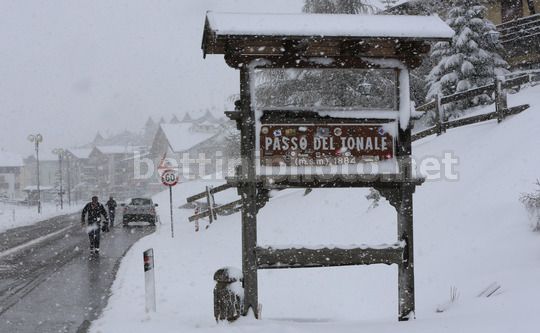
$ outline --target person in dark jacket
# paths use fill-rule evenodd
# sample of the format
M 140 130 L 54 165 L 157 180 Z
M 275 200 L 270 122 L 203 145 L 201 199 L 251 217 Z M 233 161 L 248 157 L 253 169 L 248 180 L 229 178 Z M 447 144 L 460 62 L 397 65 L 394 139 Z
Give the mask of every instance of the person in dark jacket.
M 106 204 L 106 205 L 108 209 L 109 218 L 110 224 L 110 228 L 114 228 L 115 212 L 117 206 L 117 202 L 114 200 L 112 196 L 111 195 L 109 199 Z
M 85 220 L 86 214 L 88 217 L 88 227 L 87 229 L 90 241 L 90 253 L 99 253 L 100 243 L 100 239 L 101 215 L 105 218 L 103 229 L 104 232 L 108 224 L 108 218 L 107 213 L 103 205 L 98 202 L 98 197 L 93 195 L 92 201 L 85 205 L 82 212 L 81 223 L 84 228 L 85 224 Z

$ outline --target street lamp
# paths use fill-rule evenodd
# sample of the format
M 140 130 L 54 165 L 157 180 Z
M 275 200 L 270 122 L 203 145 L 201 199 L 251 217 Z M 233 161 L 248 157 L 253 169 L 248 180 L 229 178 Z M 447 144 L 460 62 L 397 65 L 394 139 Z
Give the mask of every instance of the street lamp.
M 70 171 L 71 167 L 71 155 L 69 154 L 65 154 L 66 161 L 67 163 L 66 167 L 67 177 L 67 190 L 68 200 L 68 204 L 71 208 L 71 175 Z
M 54 149 L 53 149 L 52 153 L 58 155 L 59 163 L 59 178 L 60 186 L 59 190 L 60 206 L 61 210 L 63 210 L 63 188 L 62 169 L 62 163 L 64 154 L 64 150 L 60 148 L 56 148 Z
M 488 36 L 490 42 L 494 43 L 498 43 L 500 37 L 500 33 L 498 31 L 494 30 L 491 30 L 485 34 Z
M 40 179 L 39 158 L 39 144 L 43 141 L 43 137 L 40 133 L 35 135 L 30 135 L 28 136 L 28 140 L 33 143 L 34 143 L 35 147 L 36 155 L 37 182 L 38 204 L 38 214 L 41 214 L 41 204 L 40 183 Z

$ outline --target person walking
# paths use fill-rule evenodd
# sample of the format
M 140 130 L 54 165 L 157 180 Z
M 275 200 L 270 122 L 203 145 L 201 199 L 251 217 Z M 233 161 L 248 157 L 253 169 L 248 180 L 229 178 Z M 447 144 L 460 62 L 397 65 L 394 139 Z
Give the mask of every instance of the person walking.
M 98 254 L 100 249 L 101 216 L 105 217 L 105 221 L 103 227 L 103 231 L 107 230 L 108 222 L 108 218 L 107 213 L 104 207 L 98 200 L 98 196 L 93 196 L 90 202 L 85 205 L 82 212 L 81 223 L 84 228 L 85 224 L 85 218 L 87 214 L 88 220 L 88 226 L 87 231 L 89 236 L 90 242 L 90 253 L 94 254 Z
M 117 203 L 113 198 L 113 196 L 110 196 L 109 200 L 107 201 L 106 205 L 108 209 L 110 225 L 110 228 L 114 228 L 115 214 Z

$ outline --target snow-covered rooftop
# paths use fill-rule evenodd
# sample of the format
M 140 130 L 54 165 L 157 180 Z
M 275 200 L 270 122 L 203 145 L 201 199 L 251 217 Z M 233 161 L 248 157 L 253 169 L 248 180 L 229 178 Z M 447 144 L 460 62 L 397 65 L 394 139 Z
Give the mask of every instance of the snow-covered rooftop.
M 88 159 L 92 150 L 91 148 L 77 148 L 73 149 L 68 149 L 69 152 L 74 156 L 79 159 Z
M 186 151 L 195 146 L 215 136 L 217 133 L 209 133 L 193 131 L 192 129 L 193 125 L 189 123 L 182 123 L 178 124 L 161 124 L 160 126 L 167 139 L 171 148 L 175 152 L 181 152 Z
M 0 167 L 20 167 L 24 166 L 24 164 L 22 156 L 14 153 L 2 151 L 0 151 Z
M 314 36 L 337 37 L 341 36 L 352 37 L 384 37 L 430 39 L 444 39 L 451 38 L 454 34 L 453 30 L 437 16 L 374 15 L 324 14 L 257 14 L 235 13 L 221 13 L 208 11 L 207 16 L 209 28 L 215 35 L 226 35 L 277 36 Z
M 98 146 L 95 148 L 101 152 L 101 153 L 106 154 L 123 154 L 132 153 L 136 151 L 139 151 L 144 150 L 144 147 L 136 146 L 129 146 L 115 145 L 111 145 L 109 146 Z

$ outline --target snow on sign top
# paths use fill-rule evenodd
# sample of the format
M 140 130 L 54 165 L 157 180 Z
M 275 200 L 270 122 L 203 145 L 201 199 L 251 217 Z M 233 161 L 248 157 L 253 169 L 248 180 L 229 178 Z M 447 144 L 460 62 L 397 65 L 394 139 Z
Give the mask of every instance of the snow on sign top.
M 352 37 L 375 37 L 433 39 L 448 39 L 454 35 L 454 31 L 437 16 L 374 15 L 326 14 L 256 14 L 234 13 L 220 13 L 208 11 L 207 16 L 209 28 L 215 35 L 262 36 L 314 36 L 337 37 L 341 36 Z

